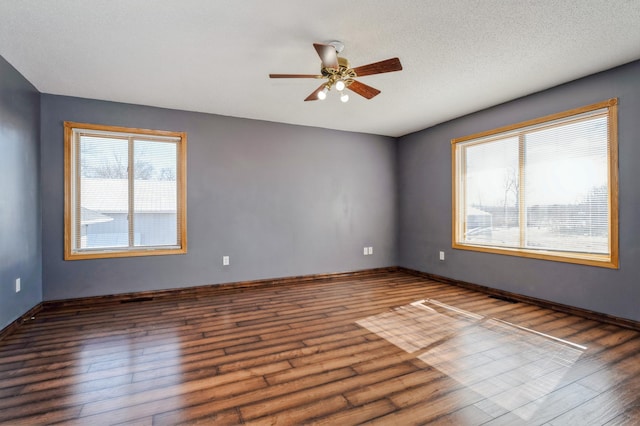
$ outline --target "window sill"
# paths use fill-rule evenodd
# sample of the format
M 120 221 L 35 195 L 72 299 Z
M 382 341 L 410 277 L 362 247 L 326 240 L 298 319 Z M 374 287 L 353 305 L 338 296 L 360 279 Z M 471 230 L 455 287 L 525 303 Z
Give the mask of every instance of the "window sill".
M 453 243 L 452 248 L 456 249 L 495 254 L 505 255 L 528 258 L 568 263 L 615 269 L 619 269 L 618 260 L 608 255 L 602 255 L 581 253 L 523 249 L 488 246 L 467 244 Z
M 112 258 L 135 257 L 165 255 L 179 255 L 188 253 L 186 248 L 161 248 L 163 249 L 155 248 L 145 248 L 147 249 L 125 250 L 114 250 L 86 251 L 78 251 L 69 253 L 65 253 L 64 260 L 84 260 L 89 259 Z

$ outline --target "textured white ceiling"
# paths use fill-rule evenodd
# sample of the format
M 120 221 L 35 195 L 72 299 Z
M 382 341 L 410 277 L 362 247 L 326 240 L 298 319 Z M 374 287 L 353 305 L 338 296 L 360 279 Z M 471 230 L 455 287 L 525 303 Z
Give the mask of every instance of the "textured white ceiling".
M 253 0 L 0 0 L 0 54 L 42 92 L 139 104 L 304 125 L 393 136 L 400 136 L 459 116 L 640 58 L 640 0 L 353 0 L 347 1 Z M 269 80 L 268 73 L 317 73 L 321 64 L 311 44 L 337 39 L 345 43 L 343 54 L 355 66 L 399 56 L 404 71 L 364 77 L 360 80 L 383 91 L 370 101 L 351 93 L 350 103 L 342 104 L 334 92 L 324 101 L 302 102 L 320 84 L 316 79 Z

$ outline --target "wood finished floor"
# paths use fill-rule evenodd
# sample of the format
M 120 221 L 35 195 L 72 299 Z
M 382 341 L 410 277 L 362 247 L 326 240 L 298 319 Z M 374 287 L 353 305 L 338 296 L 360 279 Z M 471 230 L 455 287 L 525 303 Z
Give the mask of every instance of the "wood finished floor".
M 61 307 L 44 311 L 0 342 L 0 424 L 87 424 L 170 425 L 184 423 L 215 424 L 376 424 L 503 425 L 526 424 L 555 425 L 640 425 L 640 333 L 525 304 L 497 300 L 480 293 L 416 277 L 401 271 L 261 288 L 227 290 L 214 293 L 79 308 Z M 535 389 L 524 378 L 543 360 L 546 348 L 530 359 L 523 350 L 529 332 L 502 332 L 507 328 L 494 317 L 587 347 L 570 360 L 562 359 L 548 375 L 549 363 L 542 362 L 546 389 Z M 401 325 L 386 331 L 417 345 L 418 349 L 409 353 L 361 325 L 397 320 L 396 314 L 415 324 L 416 340 Z M 428 299 L 442 305 L 411 307 L 412 302 Z M 420 308 L 432 319 L 421 323 Z M 552 347 L 565 344 L 550 340 Z M 508 398 L 516 393 L 525 399 Z M 443 326 L 434 326 L 440 317 Z

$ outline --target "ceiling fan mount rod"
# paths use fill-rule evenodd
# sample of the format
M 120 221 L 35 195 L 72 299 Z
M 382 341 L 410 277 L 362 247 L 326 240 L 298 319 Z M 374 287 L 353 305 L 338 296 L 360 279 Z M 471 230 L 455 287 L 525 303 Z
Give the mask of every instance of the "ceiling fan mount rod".
M 334 40 L 325 43 L 334 47 L 337 53 L 341 53 L 344 48 L 344 43 L 340 41 Z

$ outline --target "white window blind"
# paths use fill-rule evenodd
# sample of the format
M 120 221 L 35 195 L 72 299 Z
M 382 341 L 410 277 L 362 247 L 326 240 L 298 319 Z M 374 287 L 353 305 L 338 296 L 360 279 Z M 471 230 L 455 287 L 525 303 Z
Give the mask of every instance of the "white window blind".
M 494 131 L 453 141 L 454 171 L 454 247 L 499 252 L 614 267 L 617 262 L 617 157 L 615 134 L 615 110 L 616 102 L 609 102 L 510 127 L 503 131 Z

